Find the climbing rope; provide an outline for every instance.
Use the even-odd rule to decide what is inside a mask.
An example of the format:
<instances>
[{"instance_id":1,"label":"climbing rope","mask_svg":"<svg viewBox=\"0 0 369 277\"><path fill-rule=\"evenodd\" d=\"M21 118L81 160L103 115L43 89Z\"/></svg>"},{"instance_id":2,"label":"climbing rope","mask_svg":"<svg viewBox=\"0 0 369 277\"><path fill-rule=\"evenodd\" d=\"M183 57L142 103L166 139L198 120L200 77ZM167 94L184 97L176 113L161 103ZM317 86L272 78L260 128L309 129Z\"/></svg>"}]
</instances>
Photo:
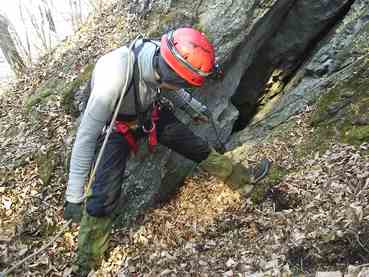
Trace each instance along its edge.
<instances>
[{"instance_id":1,"label":"climbing rope","mask_svg":"<svg viewBox=\"0 0 369 277\"><path fill-rule=\"evenodd\" d=\"M97 168L100 162L102 155L104 151L109 137L112 131L119 111L119 107L120 107L129 84L131 79L130 77L133 73L134 57L132 50L136 42L141 36L137 36L131 44L130 44L128 52L129 53L128 58L128 66L126 80L121 93L118 103L116 107L111 121L105 136L105 138L101 148L100 149L97 157L96 162L90 175L89 181L87 185L86 191L88 191L91 185L94 180ZM39 254L49 247L57 238L59 238L72 222L72 220L69 220L63 225L61 230L57 234L56 236L52 238L49 242L37 251L30 255L25 258L17 263L9 269L3 272L0 272L0 277L4 277L11 273L25 262L35 256ZM86 193L84 197L86 197Z\"/></svg>"}]
</instances>

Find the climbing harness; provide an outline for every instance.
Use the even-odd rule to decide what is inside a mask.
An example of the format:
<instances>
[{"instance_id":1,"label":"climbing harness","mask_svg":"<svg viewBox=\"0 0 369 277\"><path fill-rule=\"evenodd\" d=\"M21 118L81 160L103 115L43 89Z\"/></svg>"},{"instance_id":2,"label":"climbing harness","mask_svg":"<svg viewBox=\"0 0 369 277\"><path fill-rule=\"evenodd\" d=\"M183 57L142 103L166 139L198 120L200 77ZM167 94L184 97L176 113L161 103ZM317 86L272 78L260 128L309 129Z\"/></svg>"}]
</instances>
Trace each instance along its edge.
<instances>
[{"instance_id":1,"label":"climbing harness","mask_svg":"<svg viewBox=\"0 0 369 277\"><path fill-rule=\"evenodd\" d=\"M140 126L138 123L131 124L127 122L119 120L116 120L115 125L115 131L123 135L127 141L131 151L135 154L138 154L139 146L133 133L133 130L141 127L143 132L148 135L148 144L150 152L154 152L155 148L158 143L157 136L157 130L156 126L159 119L159 106L155 105L154 109L151 112L151 129L146 129L144 125Z\"/></svg>"}]
</instances>

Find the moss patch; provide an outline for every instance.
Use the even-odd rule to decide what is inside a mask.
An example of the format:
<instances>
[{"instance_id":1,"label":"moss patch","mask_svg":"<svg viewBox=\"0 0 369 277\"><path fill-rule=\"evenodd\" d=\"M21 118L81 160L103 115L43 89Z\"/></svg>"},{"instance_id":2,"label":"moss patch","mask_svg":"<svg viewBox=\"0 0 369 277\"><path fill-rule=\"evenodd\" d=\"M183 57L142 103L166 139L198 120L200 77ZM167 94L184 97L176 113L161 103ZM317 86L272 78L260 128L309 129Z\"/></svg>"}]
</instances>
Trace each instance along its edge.
<instances>
[{"instance_id":1,"label":"moss patch","mask_svg":"<svg viewBox=\"0 0 369 277\"><path fill-rule=\"evenodd\" d=\"M74 107L73 104L74 97L76 92L80 87L82 85L86 83L91 77L94 66L93 64L89 64L84 67L81 71L81 73L78 78L77 78L70 82L66 84L62 92L62 105L64 108L65 112L70 114L74 114L77 112Z\"/></svg>"},{"instance_id":2,"label":"moss patch","mask_svg":"<svg viewBox=\"0 0 369 277\"><path fill-rule=\"evenodd\" d=\"M354 72L350 76L350 78L340 82L327 93L321 97L313 114L311 125L316 128L312 143L320 147L330 141L335 141L347 143L354 145L358 145L369 140L369 95L368 91L369 83L369 71L368 73L369 62L369 58L364 58L353 67Z\"/></svg>"},{"instance_id":3,"label":"moss patch","mask_svg":"<svg viewBox=\"0 0 369 277\"><path fill-rule=\"evenodd\" d=\"M55 95L57 92L60 86L64 85L64 81L58 78L52 78L48 80L30 96L28 98L25 103L25 107L27 111L30 111L33 106L40 103L46 103L51 95Z\"/></svg>"},{"instance_id":4,"label":"moss patch","mask_svg":"<svg viewBox=\"0 0 369 277\"><path fill-rule=\"evenodd\" d=\"M49 148L46 152L47 153L41 153L41 152L37 154L36 159L38 166L38 171L40 178L45 186L47 186L48 185L50 181L55 168L57 164L56 159L56 154L53 148Z\"/></svg>"}]
</instances>

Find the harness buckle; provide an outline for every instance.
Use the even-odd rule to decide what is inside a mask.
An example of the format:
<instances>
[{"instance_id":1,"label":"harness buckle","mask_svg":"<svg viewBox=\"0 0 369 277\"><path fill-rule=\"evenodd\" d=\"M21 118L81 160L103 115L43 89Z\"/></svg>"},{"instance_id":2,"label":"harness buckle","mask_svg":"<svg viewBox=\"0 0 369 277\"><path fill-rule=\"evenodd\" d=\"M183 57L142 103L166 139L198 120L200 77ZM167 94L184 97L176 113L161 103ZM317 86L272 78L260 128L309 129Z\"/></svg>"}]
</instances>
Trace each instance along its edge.
<instances>
[{"instance_id":1,"label":"harness buckle","mask_svg":"<svg viewBox=\"0 0 369 277\"><path fill-rule=\"evenodd\" d=\"M144 127L146 126L142 125L142 129L144 132L144 133L148 134L152 132L156 129L156 125L154 121L152 119L151 124L151 128L149 130Z\"/></svg>"}]
</instances>

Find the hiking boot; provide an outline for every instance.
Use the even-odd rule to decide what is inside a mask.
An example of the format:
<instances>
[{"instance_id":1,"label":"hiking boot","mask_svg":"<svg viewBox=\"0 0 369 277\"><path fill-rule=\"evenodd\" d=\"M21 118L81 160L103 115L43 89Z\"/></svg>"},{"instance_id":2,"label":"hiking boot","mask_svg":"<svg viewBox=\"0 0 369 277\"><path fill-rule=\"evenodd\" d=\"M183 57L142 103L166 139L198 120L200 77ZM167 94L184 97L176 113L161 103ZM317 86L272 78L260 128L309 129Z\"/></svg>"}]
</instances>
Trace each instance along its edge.
<instances>
[{"instance_id":1,"label":"hiking boot","mask_svg":"<svg viewBox=\"0 0 369 277\"><path fill-rule=\"evenodd\" d=\"M112 225L113 220L111 216L103 217L96 217L90 216L85 210L81 221L79 233L78 244L77 259L75 263L76 272L82 276L87 276L91 270L95 270L100 266L103 259L104 259L105 253L108 247Z\"/></svg>"},{"instance_id":2,"label":"hiking boot","mask_svg":"<svg viewBox=\"0 0 369 277\"><path fill-rule=\"evenodd\" d=\"M251 190L253 186L252 185L258 182L266 176L269 170L271 162L265 159L261 160L256 166L246 168L243 164L239 163L234 163L231 159L226 156L219 153L214 150L212 150L207 159L201 162L200 166L206 171L224 181L231 189L236 190L246 187L246 191Z\"/></svg>"},{"instance_id":3,"label":"hiking boot","mask_svg":"<svg viewBox=\"0 0 369 277\"><path fill-rule=\"evenodd\" d=\"M271 163L270 161L266 159L262 159L256 166L250 168L250 172L251 178L250 182L253 184L257 183L258 182L264 178L268 173L271 165Z\"/></svg>"}]
</instances>

